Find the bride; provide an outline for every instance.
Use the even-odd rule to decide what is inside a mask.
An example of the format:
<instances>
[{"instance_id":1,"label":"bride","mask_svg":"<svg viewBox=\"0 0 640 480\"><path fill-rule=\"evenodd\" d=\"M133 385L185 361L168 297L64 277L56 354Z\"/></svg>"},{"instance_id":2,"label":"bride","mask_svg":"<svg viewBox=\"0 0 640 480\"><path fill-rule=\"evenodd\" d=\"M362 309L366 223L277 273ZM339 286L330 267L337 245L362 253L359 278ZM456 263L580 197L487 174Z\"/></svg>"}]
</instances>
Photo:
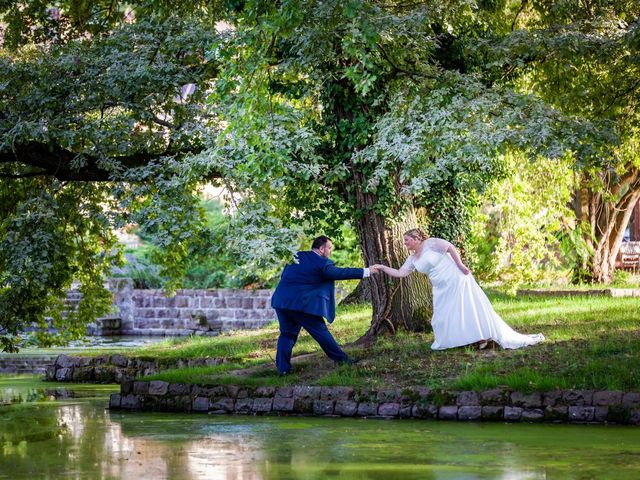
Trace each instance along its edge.
<instances>
[{"instance_id":1,"label":"bride","mask_svg":"<svg viewBox=\"0 0 640 480\"><path fill-rule=\"evenodd\" d=\"M435 338L432 349L439 350L471 344L479 342L479 348L485 348L491 339L505 349L514 349L535 344L544 340L543 334L526 335L518 333L506 324L494 310L489 300L461 260L454 246L446 240L435 238L429 238L421 229L411 229L404 234L404 244L412 253L399 270L383 265L376 266L390 276L399 278L409 276L414 270L429 275L433 288L433 316L431 322Z\"/></svg>"}]
</instances>

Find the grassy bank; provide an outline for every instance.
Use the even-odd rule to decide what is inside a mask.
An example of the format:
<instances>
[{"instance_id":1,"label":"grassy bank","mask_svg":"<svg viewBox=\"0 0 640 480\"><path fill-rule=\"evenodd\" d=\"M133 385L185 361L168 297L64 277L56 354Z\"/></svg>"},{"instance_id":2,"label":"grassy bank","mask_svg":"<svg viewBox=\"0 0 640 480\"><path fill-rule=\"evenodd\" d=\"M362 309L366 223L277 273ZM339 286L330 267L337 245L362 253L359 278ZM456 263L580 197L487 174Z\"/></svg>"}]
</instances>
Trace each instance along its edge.
<instances>
[{"instance_id":1,"label":"grassy bank","mask_svg":"<svg viewBox=\"0 0 640 480\"><path fill-rule=\"evenodd\" d=\"M417 385L466 389L481 389L503 386L525 391L561 388L640 390L640 298L565 298L513 297L492 293L490 297L496 310L512 327L523 333L543 333L548 340L542 344L518 350L479 350L469 347L438 351L431 351L432 334L413 334L405 333L381 338L371 347L347 347L349 354L361 360L357 365L335 368L309 336L303 333L293 352L299 357L294 361L295 375L283 378L277 377L273 360L278 332L276 325L261 331L244 332L212 338L199 338L171 340L126 353L142 357L168 358L207 357L225 357L226 362L218 366L165 371L151 378L174 382L229 383L260 385L278 385L302 383L321 385L344 385L382 387ZM366 330L370 320L370 307L349 307L341 310L331 328L339 342L347 345L358 339Z\"/></svg>"}]
</instances>

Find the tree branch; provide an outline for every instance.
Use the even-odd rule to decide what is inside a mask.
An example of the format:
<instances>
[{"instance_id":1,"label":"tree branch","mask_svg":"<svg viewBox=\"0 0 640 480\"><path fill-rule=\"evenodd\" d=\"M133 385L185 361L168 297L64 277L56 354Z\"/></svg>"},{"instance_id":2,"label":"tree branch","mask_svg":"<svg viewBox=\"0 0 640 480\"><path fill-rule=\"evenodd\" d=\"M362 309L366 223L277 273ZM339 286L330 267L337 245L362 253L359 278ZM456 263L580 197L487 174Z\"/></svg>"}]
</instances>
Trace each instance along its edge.
<instances>
[{"instance_id":1,"label":"tree branch","mask_svg":"<svg viewBox=\"0 0 640 480\"><path fill-rule=\"evenodd\" d=\"M528 0L522 0L520 7L515 16L511 25L511 31L514 31L518 18L526 6L527 6Z\"/></svg>"},{"instance_id":2,"label":"tree branch","mask_svg":"<svg viewBox=\"0 0 640 480\"><path fill-rule=\"evenodd\" d=\"M46 176L47 172L43 170L43 171L34 172L30 172L21 174L0 173L0 178L17 179L25 178L42 176Z\"/></svg>"},{"instance_id":3,"label":"tree branch","mask_svg":"<svg viewBox=\"0 0 640 480\"><path fill-rule=\"evenodd\" d=\"M27 176L50 176L62 181L90 181L94 182L111 181L117 181L113 172L102 167L98 157L87 154L81 154L73 152L56 145L37 142L27 142L29 143L14 145L12 151L0 152L0 163L16 163L41 169L41 172L26 172L22 174L0 174L0 176L7 178L21 178ZM167 156L182 155L189 153L199 153L203 147L197 147L190 150L167 151L160 153L140 152L129 155L113 157L110 159L118 162L123 168L127 169L144 166L153 161ZM80 154L85 161L85 165L79 168L72 168L73 162ZM219 174L213 173L211 178L219 178Z\"/></svg>"},{"instance_id":4,"label":"tree branch","mask_svg":"<svg viewBox=\"0 0 640 480\"><path fill-rule=\"evenodd\" d=\"M403 73L412 77L417 77L419 78L424 77L433 79L438 77L431 75L429 75L423 72L407 70L395 64L383 46L379 43L376 44L383 57L396 72Z\"/></svg>"},{"instance_id":5,"label":"tree branch","mask_svg":"<svg viewBox=\"0 0 640 480\"><path fill-rule=\"evenodd\" d=\"M607 112L618 100L629 95L640 86L640 78L638 78L630 87L624 90L618 90L613 96L608 104L596 114L600 116Z\"/></svg>"}]
</instances>

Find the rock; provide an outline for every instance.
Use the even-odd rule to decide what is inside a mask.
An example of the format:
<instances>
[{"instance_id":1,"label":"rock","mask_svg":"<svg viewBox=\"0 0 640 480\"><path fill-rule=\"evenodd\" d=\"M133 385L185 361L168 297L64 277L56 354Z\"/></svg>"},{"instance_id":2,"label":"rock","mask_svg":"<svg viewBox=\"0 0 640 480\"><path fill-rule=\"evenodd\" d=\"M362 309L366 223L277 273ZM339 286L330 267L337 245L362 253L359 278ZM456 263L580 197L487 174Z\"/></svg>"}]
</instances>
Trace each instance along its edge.
<instances>
[{"instance_id":1,"label":"rock","mask_svg":"<svg viewBox=\"0 0 640 480\"><path fill-rule=\"evenodd\" d=\"M568 409L568 413L569 421L578 423L589 422L593 421L595 411L594 407L586 406L587 407L579 406L569 406Z\"/></svg>"},{"instance_id":2,"label":"rock","mask_svg":"<svg viewBox=\"0 0 640 480\"><path fill-rule=\"evenodd\" d=\"M564 406L547 406L544 411L545 420L555 422L566 422L568 419L568 407Z\"/></svg>"},{"instance_id":3,"label":"rock","mask_svg":"<svg viewBox=\"0 0 640 480\"><path fill-rule=\"evenodd\" d=\"M593 406L609 406L620 405L622 402L623 392L619 391L601 391L593 393Z\"/></svg>"},{"instance_id":4,"label":"rock","mask_svg":"<svg viewBox=\"0 0 640 480\"><path fill-rule=\"evenodd\" d=\"M59 355L56 360L55 365L59 367L66 368L71 368L77 365L78 365L79 361L77 357L70 357L66 355Z\"/></svg>"},{"instance_id":5,"label":"rock","mask_svg":"<svg viewBox=\"0 0 640 480\"><path fill-rule=\"evenodd\" d=\"M129 361L127 357L123 355L117 354L113 354L110 359L110 363L116 366L123 367L127 367Z\"/></svg>"},{"instance_id":6,"label":"rock","mask_svg":"<svg viewBox=\"0 0 640 480\"><path fill-rule=\"evenodd\" d=\"M531 422L539 422L543 421L545 417L544 414L544 410L535 408L533 409L525 409L522 411L521 418L522 421Z\"/></svg>"},{"instance_id":7,"label":"rock","mask_svg":"<svg viewBox=\"0 0 640 480\"><path fill-rule=\"evenodd\" d=\"M539 392L534 392L529 394L525 394L520 392L512 392L510 397L512 406L528 408L536 408L541 407L542 403L542 398Z\"/></svg>"},{"instance_id":8,"label":"rock","mask_svg":"<svg viewBox=\"0 0 640 480\"><path fill-rule=\"evenodd\" d=\"M121 403L120 405L122 409L133 410L140 410L140 401L137 395L129 394L121 398Z\"/></svg>"},{"instance_id":9,"label":"rock","mask_svg":"<svg viewBox=\"0 0 640 480\"><path fill-rule=\"evenodd\" d=\"M349 400L337 400L335 404L334 410L334 414L343 416L348 417L354 416L357 412L358 406L357 402Z\"/></svg>"},{"instance_id":10,"label":"rock","mask_svg":"<svg viewBox=\"0 0 640 480\"><path fill-rule=\"evenodd\" d=\"M607 421L609 407L607 406L596 406L598 407L594 407L594 421L598 422L603 423Z\"/></svg>"},{"instance_id":11,"label":"rock","mask_svg":"<svg viewBox=\"0 0 640 480\"><path fill-rule=\"evenodd\" d=\"M111 409L119 409L121 404L121 395L119 394L111 394L110 398L109 407Z\"/></svg>"},{"instance_id":12,"label":"rock","mask_svg":"<svg viewBox=\"0 0 640 480\"><path fill-rule=\"evenodd\" d=\"M264 413L271 412L273 403L273 398L256 398L253 403L252 410L257 413Z\"/></svg>"},{"instance_id":13,"label":"rock","mask_svg":"<svg viewBox=\"0 0 640 480\"><path fill-rule=\"evenodd\" d=\"M124 379L120 384L120 391L121 395L125 395L131 393L133 390L133 381L128 379Z\"/></svg>"},{"instance_id":14,"label":"rock","mask_svg":"<svg viewBox=\"0 0 640 480\"><path fill-rule=\"evenodd\" d=\"M73 372L73 368L60 368L56 370L55 379L58 381L71 381L72 379Z\"/></svg>"},{"instance_id":15,"label":"rock","mask_svg":"<svg viewBox=\"0 0 640 480\"><path fill-rule=\"evenodd\" d=\"M509 421L519 421L521 417L523 409L521 407L505 406L504 411L504 420Z\"/></svg>"},{"instance_id":16,"label":"rock","mask_svg":"<svg viewBox=\"0 0 640 480\"><path fill-rule=\"evenodd\" d=\"M270 398L271 398L275 395L276 389L275 387L269 386L265 386L263 387L258 387L255 391L255 395L259 397Z\"/></svg>"},{"instance_id":17,"label":"rock","mask_svg":"<svg viewBox=\"0 0 640 480\"><path fill-rule=\"evenodd\" d=\"M321 387L320 399L325 401L332 400L349 400L353 399L355 391L352 387Z\"/></svg>"},{"instance_id":18,"label":"rock","mask_svg":"<svg viewBox=\"0 0 640 480\"><path fill-rule=\"evenodd\" d=\"M438 407L432 404L428 403L419 403L414 405L412 409L412 417L417 418L424 419L437 418L438 414Z\"/></svg>"},{"instance_id":19,"label":"rock","mask_svg":"<svg viewBox=\"0 0 640 480\"><path fill-rule=\"evenodd\" d=\"M482 418L482 407L478 405L473 406L460 406L458 409L457 416L458 420L469 421L478 420Z\"/></svg>"},{"instance_id":20,"label":"rock","mask_svg":"<svg viewBox=\"0 0 640 480\"><path fill-rule=\"evenodd\" d=\"M116 383L116 372L115 368L109 365L103 365L94 367L93 372L93 379L95 383L107 384L108 383Z\"/></svg>"},{"instance_id":21,"label":"rock","mask_svg":"<svg viewBox=\"0 0 640 480\"><path fill-rule=\"evenodd\" d=\"M552 391L544 392L542 402L542 406L549 406L553 407L562 403L563 394L564 392L560 390L556 390Z\"/></svg>"},{"instance_id":22,"label":"rock","mask_svg":"<svg viewBox=\"0 0 640 480\"><path fill-rule=\"evenodd\" d=\"M480 398L480 404L483 406L488 406L492 405L497 406L504 406L509 393L501 389L491 389L480 392L479 396Z\"/></svg>"},{"instance_id":23,"label":"rock","mask_svg":"<svg viewBox=\"0 0 640 480\"><path fill-rule=\"evenodd\" d=\"M148 390L149 395L163 396L167 394L169 385L169 383L164 381L151 381L149 385L149 392Z\"/></svg>"},{"instance_id":24,"label":"rock","mask_svg":"<svg viewBox=\"0 0 640 480\"><path fill-rule=\"evenodd\" d=\"M358 416L373 416L377 415L378 404L374 402L362 402L358 404L357 413Z\"/></svg>"},{"instance_id":25,"label":"rock","mask_svg":"<svg viewBox=\"0 0 640 480\"><path fill-rule=\"evenodd\" d=\"M210 410L217 411L222 411L228 413L233 412L235 408L235 400L227 397L217 399L216 401L210 401L209 406Z\"/></svg>"},{"instance_id":26,"label":"rock","mask_svg":"<svg viewBox=\"0 0 640 480\"><path fill-rule=\"evenodd\" d=\"M441 406L438 410L438 419L445 420L456 420L458 417L458 407L454 405L447 405L445 406Z\"/></svg>"},{"instance_id":27,"label":"rock","mask_svg":"<svg viewBox=\"0 0 640 480\"><path fill-rule=\"evenodd\" d=\"M79 383L91 381L93 376L93 367L77 367L73 369L72 378L74 382L78 382Z\"/></svg>"},{"instance_id":28,"label":"rock","mask_svg":"<svg viewBox=\"0 0 640 480\"><path fill-rule=\"evenodd\" d=\"M273 407L272 407L274 411L287 412L293 412L294 408L294 401L293 397L282 397L276 395L273 400Z\"/></svg>"},{"instance_id":29,"label":"rock","mask_svg":"<svg viewBox=\"0 0 640 480\"><path fill-rule=\"evenodd\" d=\"M480 397L476 392L472 391L463 391L458 394L456 400L456 405L461 406L476 406L480 405Z\"/></svg>"},{"instance_id":30,"label":"rock","mask_svg":"<svg viewBox=\"0 0 640 480\"><path fill-rule=\"evenodd\" d=\"M140 381L135 381L133 384L133 393L137 395L144 395L148 394L149 390L149 384L148 382Z\"/></svg>"},{"instance_id":31,"label":"rock","mask_svg":"<svg viewBox=\"0 0 640 480\"><path fill-rule=\"evenodd\" d=\"M234 409L236 413L243 414L251 413L253 406L253 399L247 398L238 398L235 403Z\"/></svg>"},{"instance_id":32,"label":"rock","mask_svg":"<svg viewBox=\"0 0 640 480\"><path fill-rule=\"evenodd\" d=\"M187 412L191 411L192 403L192 398L188 395L181 395L179 396L172 396L158 397L161 401L162 408L161 406L162 411L181 412Z\"/></svg>"},{"instance_id":33,"label":"rock","mask_svg":"<svg viewBox=\"0 0 640 480\"><path fill-rule=\"evenodd\" d=\"M309 398L315 400L320 398L321 387L315 386L294 386L293 393L294 398Z\"/></svg>"},{"instance_id":34,"label":"rock","mask_svg":"<svg viewBox=\"0 0 640 480\"><path fill-rule=\"evenodd\" d=\"M200 397L198 396L193 399L192 403L192 407L191 407L194 412L205 412L209 410L209 399L206 397Z\"/></svg>"},{"instance_id":35,"label":"rock","mask_svg":"<svg viewBox=\"0 0 640 480\"><path fill-rule=\"evenodd\" d=\"M568 390L564 392L563 399L566 405L571 406L588 406L592 405L593 392L588 390Z\"/></svg>"},{"instance_id":36,"label":"rock","mask_svg":"<svg viewBox=\"0 0 640 480\"><path fill-rule=\"evenodd\" d=\"M293 412L300 414L309 414L313 412L313 406L314 400L311 398L296 398L295 396L293 397L294 403Z\"/></svg>"},{"instance_id":37,"label":"rock","mask_svg":"<svg viewBox=\"0 0 640 480\"><path fill-rule=\"evenodd\" d=\"M388 403L383 403L379 405L377 415L391 417L395 417L399 415L400 408L400 404L396 402L386 402Z\"/></svg>"},{"instance_id":38,"label":"rock","mask_svg":"<svg viewBox=\"0 0 640 480\"><path fill-rule=\"evenodd\" d=\"M622 406L630 408L636 408L640 407L640 393L636 392L628 392L623 395L622 402Z\"/></svg>"},{"instance_id":39,"label":"rock","mask_svg":"<svg viewBox=\"0 0 640 480\"><path fill-rule=\"evenodd\" d=\"M400 408L399 413L399 417L402 418L411 418L412 416L413 405L409 404L407 405L402 405Z\"/></svg>"},{"instance_id":40,"label":"rock","mask_svg":"<svg viewBox=\"0 0 640 480\"><path fill-rule=\"evenodd\" d=\"M293 396L293 387L278 387L276 391L275 397L288 398L292 398Z\"/></svg>"},{"instance_id":41,"label":"rock","mask_svg":"<svg viewBox=\"0 0 640 480\"><path fill-rule=\"evenodd\" d=\"M484 420L504 420L504 406L481 406L481 418Z\"/></svg>"},{"instance_id":42,"label":"rock","mask_svg":"<svg viewBox=\"0 0 640 480\"><path fill-rule=\"evenodd\" d=\"M168 389L168 393L171 395L190 395L191 393L191 385L187 384L170 384Z\"/></svg>"},{"instance_id":43,"label":"rock","mask_svg":"<svg viewBox=\"0 0 640 480\"><path fill-rule=\"evenodd\" d=\"M315 400L313 404L313 411L314 415L333 415L334 411L334 407L335 401L331 400Z\"/></svg>"}]
</instances>

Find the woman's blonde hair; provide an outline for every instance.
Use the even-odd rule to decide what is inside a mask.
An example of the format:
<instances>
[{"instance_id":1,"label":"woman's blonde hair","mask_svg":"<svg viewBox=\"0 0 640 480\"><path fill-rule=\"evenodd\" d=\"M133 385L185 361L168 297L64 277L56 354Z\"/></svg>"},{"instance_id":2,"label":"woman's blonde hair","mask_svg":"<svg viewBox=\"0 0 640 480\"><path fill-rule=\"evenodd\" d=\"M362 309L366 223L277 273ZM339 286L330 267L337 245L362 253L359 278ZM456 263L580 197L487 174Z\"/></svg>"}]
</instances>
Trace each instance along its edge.
<instances>
[{"instance_id":1,"label":"woman's blonde hair","mask_svg":"<svg viewBox=\"0 0 640 480\"><path fill-rule=\"evenodd\" d=\"M422 240L427 240L428 236L422 229L418 228L414 228L409 230L404 233L404 236L408 236L414 239L424 241Z\"/></svg>"}]
</instances>

